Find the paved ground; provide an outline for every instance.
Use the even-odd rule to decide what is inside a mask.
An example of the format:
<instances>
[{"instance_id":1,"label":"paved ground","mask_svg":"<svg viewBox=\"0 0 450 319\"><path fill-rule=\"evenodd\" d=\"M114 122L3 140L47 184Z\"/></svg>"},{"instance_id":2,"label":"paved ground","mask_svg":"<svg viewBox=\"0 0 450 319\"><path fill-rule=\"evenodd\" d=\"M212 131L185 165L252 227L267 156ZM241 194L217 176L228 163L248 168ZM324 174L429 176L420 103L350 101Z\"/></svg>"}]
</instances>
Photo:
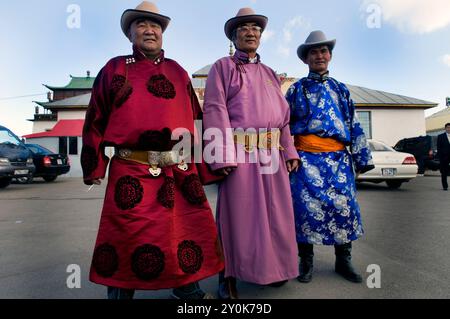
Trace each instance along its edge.
<instances>
[{"instance_id":1,"label":"paved ground","mask_svg":"<svg viewBox=\"0 0 450 319\"><path fill-rule=\"evenodd\" d=\"M294 280L281 288L262 287L245 283L238 284L241 296L249 298L285 298L289 299L320 298L450 298L450 194L440 190L439 179L435 175L417 178L396 191L389 190L383 185L362 184L359 188L359 196L366 232L366 236L354 245L354 264L367 278L370 274L365 271L368 265L377 263L381 268L381 289L369 289L365 283L360 285L347 282L333 273L334 254L331 247L320 247L316 249L314 282L304 285ZM12 185L8 188L0 191L0 298L105 298L105 288L91 283L87 279L105 186L95 188L89 192L79 179L59 179L54 183L48 184L37 180L31 185ZM66 269L69 264L79 264L82 272L81 289L68 289L66 285ZM139 291L135 298L168 298L169 291L149 292ZM217 278L203 280L202 285L207 291L215 293ZM211 202L215 207L215 188L210 186L207 190Z\"/></svg>"}]
</instances>

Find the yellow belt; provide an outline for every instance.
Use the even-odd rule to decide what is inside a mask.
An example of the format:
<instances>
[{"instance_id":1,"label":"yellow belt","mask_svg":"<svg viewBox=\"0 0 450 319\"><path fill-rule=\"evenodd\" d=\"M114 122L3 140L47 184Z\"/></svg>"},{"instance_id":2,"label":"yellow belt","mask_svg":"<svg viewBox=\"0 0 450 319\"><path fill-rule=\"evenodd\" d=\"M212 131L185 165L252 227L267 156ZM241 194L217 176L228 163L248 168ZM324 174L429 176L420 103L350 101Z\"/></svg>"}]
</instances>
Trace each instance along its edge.
<instances>
[{"instance_id":1,"label":"yellow belt","mask_svg":"<svg viewBox=\"0 0 450 319\"><path fill-rule=\"evenodd\" d=\"M298 151L303 151L313 153L335 152L345 150L345 144L332 138L325 138L314 135L295 135L295 146Z\"/></svg>"},{"instance_id":2,"label":"yellow belt","mask_svg":"<svg viewBox=\"0 0 450 319\"><path fill-rule=\"evenodd\" d=\"M240 132L238 131L234 132L234 142L239 145L243 145L246 152L252 152L255 148L262 149L271 149L275 148L281 150L285 149L280 145L281 131L278 129L270 131L261 133L256 133Z\"/></svg>"}]
</instances>

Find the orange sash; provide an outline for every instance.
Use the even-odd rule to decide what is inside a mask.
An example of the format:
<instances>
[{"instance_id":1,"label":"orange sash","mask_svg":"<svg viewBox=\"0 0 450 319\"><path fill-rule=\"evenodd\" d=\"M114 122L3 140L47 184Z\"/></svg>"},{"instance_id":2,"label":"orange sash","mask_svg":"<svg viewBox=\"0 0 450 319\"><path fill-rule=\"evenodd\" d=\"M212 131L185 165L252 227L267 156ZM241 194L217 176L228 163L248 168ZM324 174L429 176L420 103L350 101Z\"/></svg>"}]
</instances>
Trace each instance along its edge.
<instances>
[{"instance_id":1,"label":"orange sash","mask_svg":"<svg viewBox=\"0 0 450 319\"><path fill-rule=\"evenodd\" d=\"M295 144L297 151L303 151L313 153L334 152L341 151L345 149L345 144L332 138L326 138L320 137L316 135L295 135Z\"/></svg>"}]
</instances>

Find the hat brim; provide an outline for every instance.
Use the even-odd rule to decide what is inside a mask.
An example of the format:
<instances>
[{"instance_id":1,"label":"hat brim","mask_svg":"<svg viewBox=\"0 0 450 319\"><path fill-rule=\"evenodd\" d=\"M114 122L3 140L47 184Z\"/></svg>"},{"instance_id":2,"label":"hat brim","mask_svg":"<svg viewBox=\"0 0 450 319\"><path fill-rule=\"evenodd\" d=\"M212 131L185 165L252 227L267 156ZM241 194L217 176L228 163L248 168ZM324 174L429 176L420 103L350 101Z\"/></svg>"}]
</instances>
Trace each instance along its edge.
<instances>
[{"instance_id":1,"label":"hat brim","mask_svg":"<svg viewBox=\"0 0 450 319\"><path fill-rule=\"evenodd\" d=\"M129 9L124 12L121 18L121 27L124 34L128 37L128 32L131 25L134 20L141 18L147 18L152 20L160 24L163 32L166 30L171 20L169 17L162 15L141 10Z\"/></svg>"},{"instance_id":2,"label":"hat brim","mask_svg":"<svg viewBox=\"0 0 450 319\"><path fill-rule=\"evenodd\" d=\"M264 31L266 27L268 22L268 18L266 16L260 15L247 15L245 16L235 17L228 20L225 25L224 28L225 33L228 39L232 40L232 34L235 29L241 24L245 23L249 23L253 22L259 25L263 30Z\"/></svg>"},{"instance_id":3,"label":"hat brim","mask_svg":"<svg viewBox=\"0 0 450 319\"><path fill-rule=\"evenodd\" d=\"M305 44L300 45L297 50L297 54L299 58L303 61L305 60L308 50L314 47L323 46L325 45L330 47L330 51L334 51L333 50L336 44L336 39L332 39L334 40L323 41Z\"/></svg>"}]
</instances>

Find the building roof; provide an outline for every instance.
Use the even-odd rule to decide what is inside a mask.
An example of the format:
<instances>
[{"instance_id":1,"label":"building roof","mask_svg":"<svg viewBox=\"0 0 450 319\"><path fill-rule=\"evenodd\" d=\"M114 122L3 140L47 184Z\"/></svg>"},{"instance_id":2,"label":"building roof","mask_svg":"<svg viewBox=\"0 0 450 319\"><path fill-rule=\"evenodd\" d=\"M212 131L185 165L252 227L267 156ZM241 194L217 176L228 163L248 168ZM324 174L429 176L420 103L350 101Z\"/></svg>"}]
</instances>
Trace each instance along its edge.
<instances>
[{"instance_id":1,"label":"building roof","mask_svg":"<svg viewBox=\"0 0 450 319\"><path fill-rule=\"evenodd\" d=\"M89 77L91 76L83 77L78 77L70 76L71 80L67 86L61 87L49 86L44 84L44 86L53 91L58 90L75 90L92 89L95 79L95 77Z\"/></svg>"},{"instance_id":2,"label":"building roof","mask_svg":"<svg viewBox=\"0 0 450 319\"><path fill-rule=\"evenodd\" d=\"M449 118L450 116L450 107L445 108L447 109L442 110L431 115L426 118L428 119L435 118L446 117L444 118Z\"/></svg>"},{"instance_id":3,"label":"building roof","mask_svg":"<svg viewBox=\"0 0 450 319\"><path fill-rule=\"evenodd\" d=\"M60 120L54 127L51 131L33 134L22 136L29 139L33 138L54 137L73 137L82 136L82 132L84 124L84 119L79 119L75 120Z\"/></svg>"},{"instance_id":4,"label":"building roof","mask_svg":"<svg viewBox=\"0 0 450 319\"><path fill-rule=\"evenodd\" d=\"M87 108L89 104L91 96L91 93L80 95L56 101L50 102L34 102L42 106L47 109L58 109L62 108L66 109L71 108Z\"/></svg>"},{"instance_id":5,"label":"building roof","mask_svg":"<svg viewBox=\"0 0 450 319\"><path fill-rule=\"evenodd\" d=\"M407 107L428 108L432 108L437 106L439 104L436 103L396 94L386 92L377 90L370 89L358 86L351 85L347 85L350 91L351 96L354 102L357 106L364 107L364 106L371 107L378 107L376 106L385 107Z\"/></svg>"},{"instance_id":6,"label":"building roof","mask_svg":"<svg viewBox=\"0 0 450 319\"><path fill-rule=\"evenodd\" d=\"M208 65L199 70L195 72L192 76L195 80L195 78L207 77L211 68L212 68L212 64L210 65Z\"/></svg>"}]
</instances>

